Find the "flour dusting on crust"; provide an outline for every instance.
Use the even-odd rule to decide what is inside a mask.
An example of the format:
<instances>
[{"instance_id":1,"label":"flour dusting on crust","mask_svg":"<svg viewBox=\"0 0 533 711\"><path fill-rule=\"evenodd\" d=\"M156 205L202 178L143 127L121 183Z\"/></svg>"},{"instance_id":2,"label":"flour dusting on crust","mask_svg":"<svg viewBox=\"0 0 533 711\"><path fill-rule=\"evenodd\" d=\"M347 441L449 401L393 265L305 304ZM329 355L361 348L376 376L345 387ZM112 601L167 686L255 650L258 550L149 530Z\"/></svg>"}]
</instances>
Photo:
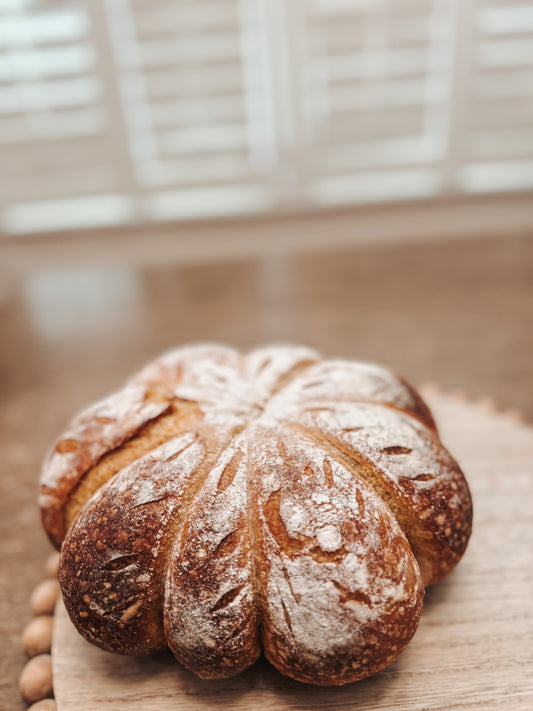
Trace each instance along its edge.
<instances>
[{"instance_id":1,"label":"flour dusting on crust","mask_svg":"<svg viewBox=\"0 0 533 711\"><path fill-rule=\"evenodd\" d=\"M82 508L66 536L62 550L61 581L67 609L79 630L91 641L107 649L137 653L169 646L181 662L201 677L232 676L252 664L261 651L285 674L313 684L341 684L370 675L392 661L412 638L420 616L424 586L439 579L455 566L465 549L471 526L471 498L460 468L440 442L428 407L408 384L377 365L323 359L311 348L272 345L244 355L223 345L205 344L172 350L147 366L118 393L80 414L57 443L43 469L41 503L45 527L58 546L64 535L64 509L77 491ZM102 474L98 463L128 447L129 455Z\"/></svg>"},{"instance_id":2,"label":"flour dusting on crust","mask_svg":"<svg viewBox=\"0 0 533 711\"><path fill-rule=\"evenodd\" d=\"M375 657L369 654L369 639L379 638L381 645L397 653L410 639L420 612L423 590L416 562L405 537L389 510L358 475L322 451L316 443L295 433L258 433L252 448L257 454L254 492L258 524L257 545L260 584L264 592L264 641L268 658L283 669L289 661L301 680L327 681L333 663L342 674L356 664L362 673L367 664L374 665ZM384 623L390 616L395 618L394 625ZM279 450L284 452L282 465L278 455Z\"/></svg>"}]
</instances>

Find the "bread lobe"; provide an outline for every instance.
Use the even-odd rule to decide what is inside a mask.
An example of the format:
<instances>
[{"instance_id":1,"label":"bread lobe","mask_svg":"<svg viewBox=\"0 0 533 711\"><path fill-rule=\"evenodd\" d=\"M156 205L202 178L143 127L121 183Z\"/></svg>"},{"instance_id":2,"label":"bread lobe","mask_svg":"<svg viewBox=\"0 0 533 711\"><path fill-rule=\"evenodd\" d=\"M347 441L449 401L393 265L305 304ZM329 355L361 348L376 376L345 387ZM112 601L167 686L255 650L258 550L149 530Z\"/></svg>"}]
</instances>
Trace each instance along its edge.
<instances>
[{"instance_id":1,"label":"bread lobe","mask_svg":"<svg viewBox=\"0 0 533 711\"><path fill-rule=\"evenodd\" d=\"M257 659L261 650L258 626L259 612L256 597L249 523L246 479L248 470L243 436L236 438L226 449L212 470L190 509L183 529L173 548L165 586L165 631L170 648L183 664L203 678L216 678L233 675L245 669Z\"/></svg>"},{"instance_id":2,"label":"bread lobe","mask_svg":"<svg viewBox=\"0 0 533 711\"><path fill-rule=\"evenodd\" d=\"M45 529L52 543L59 548L66 532L64 508L85 473L92 467L108 452L119 447L145 425L161 416L169 407L168 402L153 402L147 399L147 390L143 387L133 385L99 402L76 417L49 454L43 466L41 477L40 505Z\"/></svg>"},{"instance_id":3,"label":"bread lobe","mask_svg":"<svg viewBox=\"0 0 533 711\"><path fill-rule=\"evenodd\" d=\"M284 436L274 433L260 433L261 445L256 447L254 490L259 528L257 545L258 575L263 603L263 641L267 658L281 671L301 681L318 684L341 684L373 674L402 650L414 634L422 606L423 586L416 561L401 530L387 508L362 479L317 447L314 441L293 433Z\"/></svg>"},{"instance_id":4,"label":"bread lobe","mask_svg":"<svg viewBox=\"0 0 533 711\"><path fill-rule=\"evenodd\" d=\"M188 433L166 443L124 470L102 487L83 509L68 533L62 548L59 576L65 604L73 622L88 640L107 650L135 654L150 653L167 647L162 625L163 591L161 576L165 569L168 550L179 511L187 486L206 456L205 445L194 433Z\"/></svg>"},{"instance_id":5,"label":"bread lobe","mask_svg":"<svg viewBox=\"0 0 533 711\"><path fill-rule=\"evenodd\" d=\"M408 539L419 562L426 586L435 583L453 569L462 556L467 545L471 523L471 508L464 505L470 498L464 477L457 463L439 441L435 433L408 414L361 401L331 409L301 413L300 428L308 428L325 446L330 445L347 459L359 464L363 478L376 490L391 509Z\"/></svg>"}]
</instances>

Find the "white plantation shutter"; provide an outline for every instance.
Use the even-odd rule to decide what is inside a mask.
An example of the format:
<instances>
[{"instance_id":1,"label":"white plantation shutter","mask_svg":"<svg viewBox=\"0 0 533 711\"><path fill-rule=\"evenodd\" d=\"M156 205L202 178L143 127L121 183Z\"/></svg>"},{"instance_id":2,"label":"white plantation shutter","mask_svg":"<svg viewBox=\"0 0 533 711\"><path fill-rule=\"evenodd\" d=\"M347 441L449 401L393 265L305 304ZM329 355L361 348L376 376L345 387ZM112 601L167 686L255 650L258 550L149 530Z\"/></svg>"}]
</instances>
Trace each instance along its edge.
<instances>
[{"instance_id":1,"label":"white plantation shutter","mask_svg":"<svg viewBox=\"0 0 533 711\"><path fill-rule=\"evenodd\" d=\"M248 94L264 91L263 86L246 86L246 64L254 62L257 51L253 45L245 47L237 0L166 2L106 0L105 4L117 70L119 89L125 110L125 120L134 178L147 217L155 219L170 219L252 211L269 207L269 193L266 187L266 173L255 160L253 128L255 108L247 105Z\"/></svg>"},{"instance_id":2,"label":"white plantation shutter","mask_svg":"<svg viewBox=\"0 0 533 711\"><path fill-rule=\"evenodd\" d=\"M0 23L0 154L2 221L6 231L37 231L48 226L66 227L126 221L131 218L132 211L128 180L129 165L120 136L120 109L114 96L106 62L109 53L103 39L102 17L82 4L0 0L2 15Z\"/></svg>"},{"instance_id":3,"label":"white plantation shutter","mask_svg":"<svg viewBox=\"0 0 533 711\"><path fill-rule=\"evenodd\" d=\"M461 147L461 162L457 167L457 184L459 189L473 192L510 190L533 186L533 2L489 2L485 0L476 6L471 31L475 39L470 48L468 81L460 98L464 107L464 126Z\"/></svg>"},{"instance_id":4,"label":"white plantation shutter","mask_svg":"<svg viewBox=\"0 0 533 711\"><path fill-rule=\"evenodd\" d=\"M338 0L308 0L307 7L307 44L301 68L303 116L309 147L311 181L308 186L313 203L336 204L437 195L446 189L443 170L447 153L453 77L454 29L454 3L447 0L438 1L424 0L342 2Z\"/></svg>"},{"instance_id":5,"label":"white plantation shutter","mask_svg":"<svg viewBox=\"0 0 533 711\"><path fill-rule=\"evenodd\" d=\"M0 229L7 234L115 224L131 224L245 213L264 214L323 206L533 188L533 3L480 0L78 0L0 0Z\"/></svg>"}]
</instances>

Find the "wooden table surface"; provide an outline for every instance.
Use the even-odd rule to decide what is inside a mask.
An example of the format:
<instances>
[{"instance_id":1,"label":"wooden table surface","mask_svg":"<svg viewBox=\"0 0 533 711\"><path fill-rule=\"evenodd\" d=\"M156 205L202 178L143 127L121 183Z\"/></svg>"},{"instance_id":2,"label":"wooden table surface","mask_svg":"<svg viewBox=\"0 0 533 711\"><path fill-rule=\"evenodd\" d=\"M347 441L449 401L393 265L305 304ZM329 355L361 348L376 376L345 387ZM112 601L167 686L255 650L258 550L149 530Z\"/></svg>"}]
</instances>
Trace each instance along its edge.
<instances>
[{"instance_id":1,"label":"wooden table surface","mask_svg":"<svg viewBox=\"0 0 533 711\"><path fill-rule=\"evenodd\" d=\"M172 345L199 340L218 340L243 348L267 341L303 342L332 355L373 360L392 365L415 384L436 380L447 391L464 390L473 398L490 397L502 408L517 408L533 423L533 235L415 246L348 249L185 266L167 265L144 267L129 258L127 266L107 265L104 254L99 266L38 270L20 280L0 274L0 450L3 456L0 477L0 707L6 711L23 710L16 683L24 662L19 634L30 618L29 597L35 585L43 579L43 563L51 549L41 530L36 503L39 466L46 449L75 410L113 389L146 360Z\"/></svg>"}]
</instances>

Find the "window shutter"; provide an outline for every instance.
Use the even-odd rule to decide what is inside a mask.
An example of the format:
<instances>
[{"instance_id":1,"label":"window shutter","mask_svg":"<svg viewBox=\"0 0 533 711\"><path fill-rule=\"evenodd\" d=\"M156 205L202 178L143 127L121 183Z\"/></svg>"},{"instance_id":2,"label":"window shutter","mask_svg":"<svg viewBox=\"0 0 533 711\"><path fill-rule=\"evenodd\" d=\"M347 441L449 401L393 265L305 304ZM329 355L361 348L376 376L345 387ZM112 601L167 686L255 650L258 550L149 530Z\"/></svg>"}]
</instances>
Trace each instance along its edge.
<instances>
[{"instance_id":1,"label":"window shutter","mask_svg":"<svg viewBox=\"0 0 533 711\"><path fill-rule=\"evenodd\" d=\"M7 234L244 214L265 214L316 207L533 188L533 2L482 0L101 0L0 0L0 228Z\"/></svg>"}]
</instances>

